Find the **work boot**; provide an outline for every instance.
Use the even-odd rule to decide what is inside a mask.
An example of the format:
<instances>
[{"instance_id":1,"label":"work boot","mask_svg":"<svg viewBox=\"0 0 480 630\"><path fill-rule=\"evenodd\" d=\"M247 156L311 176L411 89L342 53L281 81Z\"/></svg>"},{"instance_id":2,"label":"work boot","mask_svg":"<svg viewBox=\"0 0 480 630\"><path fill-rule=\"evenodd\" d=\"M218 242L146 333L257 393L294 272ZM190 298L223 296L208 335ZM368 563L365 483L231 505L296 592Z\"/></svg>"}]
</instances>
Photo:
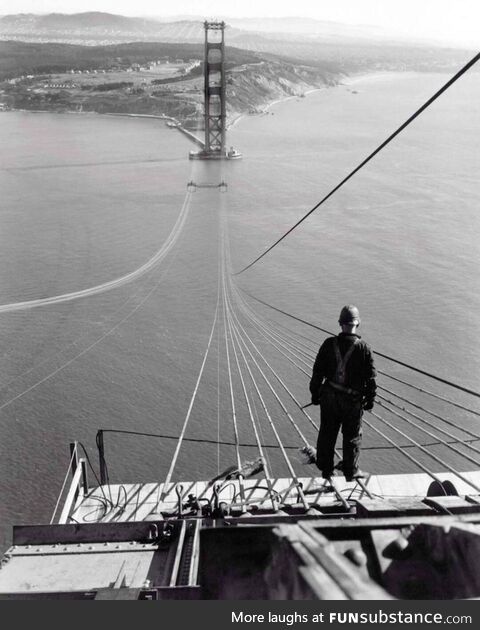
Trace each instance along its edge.
<instances>
[{"instance_id":1,"label":"work boot","mask_svg":"<svg viewBox=\"0 0 480 630\"><path fill-rule=\"evenodd\" d=\"M367 477L368 473L359 470L354 473L350 475L346 474L345 473L345 478L347 482L350 482L359 479L363 479Z\"/></svg>"},{"instance_id":2,"label":"work boot","mask_svg":"<svg viewBox=\"0 0 480 630\"><path fill-rule=\"evenodd\" d=\"M321 475L323 479L327 479L327 480L336 475L336 474L335 470L331 471L322 471L322 473Z\"/></svg>"}]
</instances>

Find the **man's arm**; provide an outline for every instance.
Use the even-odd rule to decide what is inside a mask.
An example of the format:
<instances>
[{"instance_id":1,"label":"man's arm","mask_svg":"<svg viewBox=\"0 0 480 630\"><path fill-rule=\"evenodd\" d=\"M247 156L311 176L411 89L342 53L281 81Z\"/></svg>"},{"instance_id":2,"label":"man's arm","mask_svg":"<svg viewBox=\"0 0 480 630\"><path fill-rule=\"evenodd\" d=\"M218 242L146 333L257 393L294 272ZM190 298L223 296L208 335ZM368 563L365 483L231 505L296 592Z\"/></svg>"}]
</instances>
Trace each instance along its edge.
<instances>
[{"instance_id":1,"label":"man's arm","mask_svg":"<svg viewBox=\"0 0 480 630\"><path fill-rule=\"evenodd\" d=\"M376 370L375 368L373 354L369 346L367 346L365 356L365 380L364 395L363 408L366 410L370 410L373 408L375 399L377 386L376 383Z\"/></svg>"},{"instance_id":2,"label":"man's arm","mask_svg":"<svg viewBox=\"0 0 480 630\"><path fill-rule=\"evenodd\" d=\"M317 355L313 368L310 384L311 401L315 405L319 405L319 395L321 386L325 377L325 341L320 348Z\"/></svg>"}]
</instances>

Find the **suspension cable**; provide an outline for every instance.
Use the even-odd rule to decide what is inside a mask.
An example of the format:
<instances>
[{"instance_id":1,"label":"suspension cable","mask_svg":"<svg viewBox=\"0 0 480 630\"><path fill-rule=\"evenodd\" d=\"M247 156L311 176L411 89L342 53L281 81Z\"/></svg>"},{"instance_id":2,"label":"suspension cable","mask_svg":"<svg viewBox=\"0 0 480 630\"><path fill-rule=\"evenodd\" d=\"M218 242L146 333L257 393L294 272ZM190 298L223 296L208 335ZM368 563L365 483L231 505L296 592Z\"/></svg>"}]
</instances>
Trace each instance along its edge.
<instances>
[{"instance_id":1,"label":"suspension cable","mask_svg":"<svg viewBox=\"0 0 480 630\"><path fill-rule=\"evenodd\" d=\"M480 398L480 393L447 380L433 374L420 369L378 351L372 350L373 354L377 355L392 362L402 366L442 383L472 395L476 397ZM289 313L270 304L252 295L246 291L242 290L247 295L258 302L280 313L306 325L330 335L334 335L334 333L330 331Z\"/></svg>"},{"instance_id":2,"label":"suspension cable","mask_svg":"<svg viewBox=\"0 0 480 630\"><path fill-rule=\"evenodd\" d=\"M442 482L436 474L431 471L428 467L423 464L418 460L407 452L405 452L405 449L397 444L390 438L384 433L370 422L364 418L364 423L372 430L378 434L394 447L400 454L409 460L430 476L434 480L438 482L443 489ZM377 415L372 412L369 412L375 415ZM377 417L381 419L378 415Z\"/></svg>"},{"instance_id":3,"label":"suspension cable","mask_svg":"<svg viewBox=\"0 0 480 630\"><path fill-rule=\"evenodd\" d=\"M292 232L315 211L360 170L411 123L441 95L452 85L480 59L480 53L478 53L466 64L413 114L355 168L310 210L260 255L254 260L234 275L239 275L253 266L265 256Z\"/></svg>"},{"instance_id":4,"label":"suspension cable","mask_svg":"<svg viewBox=\"0 0 480 630\"><path fill-rule=\"evenodd\" d=\"M295 484L305 509L309 508L308 503L306 500L299 482L289 458L285 450L282 442L266 404L264 399L261 393L255 378L249 365L242 348L242 343L248 352L248 348L244 340L239 337L238 330L236 327L235 322L232 321L234 335L237 340L238 346L243 358L252 383L259 399L268 421L278 443L288 469Z\"/></svg>"},{"instance_id":5,"label":"suspension cable","mask_svg":"<svg viewBox=\"0 0 480 630\"><path fill-rule=\"evenodd\" d=\"M476 438L480 439L480 435L463 428L457 427L454 423L440 415L421 406L393 391L380 385L377 387L400 399L449 425L454 427L458 430L468 434ZM454 439L456 443L460 443L475 451L480 453L480 450L475 447L467 441L463 440L449 432L440 428L402 406L378 394L378 397L382 398L391 404L415 417L423 422ZM296 362L291 361L295 366L308 376L307 372L300 367ZM277 345L271 342L283 356L288 357ZM259 318L255 318L259 325L266 331L266 326L261 324ZM278 340L279 334L267 331L267 334L276 336ZM291 344L280 338L284 345L289 345L295 347ZM305 351L302 352L306 356L313 357ZM297 347L300 353L302 349ZM295 356L299 356L292 352ZM306 366L306 362L302 361ZM384 373L379 371L379 373Z\"/></svg>"},{"instance_id":6,"label":"suspension cable","mask_svg":"<svg viewBox=\"0 0 480 630\"><path fill-rule=\"evenodd\" d=\"M475 415L480 417L480 412L474 410L440 395L410 383L390 374L380 370L377 372L393 380L401 383L415 390L428 395Z\"/></svg>"},{"instance_id":7,"label":"suspension cable","mask_svg":"<svg viewBox=\"0 0 480 630\"><path fill-rule=\"evenodd\" d=\"M235 440L235 447L238 471L240 471L242 467L239 444L239 435L237 421L236 408L234 394L231 362L227 332L227 325L226 312L227 306L225 298L225 274L222 268L222 282L223 304L222 303L224 329L225 335L225 344L227 363L228 380L229 384L230 399L232 411L232 418ZM246 510L245 499L245 491L243 479L243 475L240 475L239 480L239 484L242 507L241 506L242 512Z\"/></svg>"},{"instance_id":8,"label":"suspension cable","mask_svg":"<svg viewBox=\"0 0 480 630\"><path fill-rule=\"evenodd\" d=\"M390 404L392 403L382 396L378 404L395 416L401 419L411 426L436 439L443 445L457 453L461 456L473 463L476 467L480 467L480 462L472 457L464 453L453 444L450 444L430 431L420 426L416 423L394 409L388 406L385 402ZM444 431L437 427L433 427L442 432ZM416 416L419 420L423 421L423 419ZM426 425L432 426L431 422ZM447 435L452 436L447 431Z\"/></svg>"},{"instance_id":9,"label":"suspension cable","mask_svg":"<svg viewBox=\"0 0 480 630\"><path fill-rule=\"evenodd\" d=\"M478 492L480 492L480 487L473 482L469 480L440 458L430 452L424 447L422 445L386 420L373 411L369 411L373 416L385 424L391 429L398 433L408 440L431 458L452 472L453 474L472 487Z\"/></svg>"},{"instance_id":10,"label":"suspension cable","mask_svg":"<svg viewBox=\"0 0 480 630\"><path fill-rule=\"evenodd\" d=\"M458 427L455 423L448 419L430 410L425 408L418 404L405 398L392 390L388 389L383 386L379 386L379 388L388 393L416 408L426 413L448 425L453 427L462 432L467 434L471 436L476 440L480 440L480 435L467 429L462 427Z\"/></svg>"},{"instance_id":11,"label":"suspension cable","mask_svg":"<svg viewBox=\"0 0 480 630\"><path fill-rule=\"evenodd\" d=\"M274 396L282 408L288 419L306 446L308 445L308 441L281 400L273 387L251 352L247 345L245 345L246 349L258 370ZM235 319L240 329L243 333L245 338L247 339L263 361L276 376L276 374L268 362L263 354L258 348L239 321L238 317L234 314ZM288 393L288 389L285 386L285 388ZM298 401L295 401L299 407ZM277 379L281 382L280 378Z\"/></svg>"},{"instance_id":12,"label":"suspension cable","mask_svg":"<svg viewBox=\"0 0 480 630\"><path fill-rule=\"evenodd\" d=\"M434 412L424 408L417 404L389 389L379 385L378 388L391 394L413 406L420 409L447 424L456 428L461 431L474 437L480 439L480 435L463 428L457 427L454 423ZM379 394L376 396L382 398L391 404L429 425L435 427L439 431L454 439L456 442L464 444L470 448L480 453L480 449L478 449L472 445L449 432L446 431L422 418L416 414ZM279 335L275 333L266 330L265 326L261 324L257 317L255 318L258 323L266 332L265 334L261 333L266 338L266 334L278 339ZM284 356L288 359L287 355L273 342L269 342ZM308 376L308 373L304 370L295 362L291 361L295 366ZM281 339L284 345L294 345ZM310 356L304 350L303 352L305 356ZM294 352L289 351L295 356L299 357ZM302 348L296 348L301 352ZM306 362L301 359L305 366Z\"/></svg>"},{"instance_id":13,"label":"suspension cable","mask_svg":"<svg viewBox=\"0 0 480 630\"><path fill-rule=\"evenodd\" d=\"M277 498L276 492L273 487L272 476L268 459L263 449L259 434L259 428L255 419L255 415L252 408L253 402L250 398L247 389L244 376L241 368L239 356L237 350L238 342L235 338L231 327L231 323L227 314L227 320L229 328L230 336L238 372L241 382L242 390L247 407L249 417L251 422L261 459L264 465L265 479L271 503L274 511L277 511L278 507L276 502ZM260 421L257 415L257 420L260 425Z\"/></svg>"},{"instance_id":14,"label":"suspension cable","mask_svg":"<svg viewBox=\"0 0 480 630\"><path fill-rule=\"evenodd\" d=\"M380 395L378 396L383 399L404 411L428 425L432 426L442 433L443 433L454 439L455 443L460 443L469 448L476 451L476 452L480 452L477 448L465 441L461 440L449 432L444 430L439 427L437 427L423 418L414 413L409 411L402 407L400 407L391 401ZM418 428L433 437L437 440L441 440L436 444L442 444L450 448L471 461L478 466L480 464L476 460L463 453L449 443L444 440L440 439L435 435L430 432L426 431L420 427L419 427L413 423ZM285 354L282 351L274 342L270 341L271 344L292 363L305 374L307 374L296 362L292 360ZM250 317L251 321L255 323L253 318ZM408 423L409 419L404 418ZM259 322L258 318L255 318L256 321ZM395 392L389 392L395 395ZM390 412L395 413L391 409ZM261 327L265 329L264 325ZM438 417L443 420L439 415ZM407 402L411 402L408 399ZM265 335L262 336L266 338ZM399 417L404 417L400 415ZM398 415L400 414L395 414Z\"/></svg>"},{"instance_id":15,"label":"suspension cable","mask_svg":"<svg viewBox=\"0 0 480 630\"><path fill-rule=\"evenodd\" d=\"M401 406L378 393L377 397L385 401L431 427L453 439L453 444L460 444L480 454L480 449L476 447L472 444L445 430L406 408ZM425 412L430 414L439 419L443 422L456 428L460 431L473 435L476 438L480 439L478 435L465 429L457 427L454 423L433 412L429 411L392 391L379 385L379 389L387 392L416 407L418 407ZM478 466L480 463L467 455L466 455L453 446L451 446L452 443L442 440L435 435L428 432L427 433L436 439L438 444L443 444L454 450ZM300 367L296 362L291 361L295 366L308 376L307 372ZM274 342L271 342L279 352L288 358Z\"/></svg>"},{"instance_id":16,"label":"suspension cable","mask_svg":"<svg viewBox=\"0 0 480 630\"><path fill-rule=\"evenodd\" d=\"M160 497L157 501L156 510L158 510L159 503L163 502L169 490L168 488L173 471L175 467L182 443L191 414L205 366L212 342L214 331L217 324L219 305L219 293L218 291L217 302L213 322L209 338L202 362L193 393L190 402L177 445L162 489Z\"/></svg>"},{"instance_id":17,"label":"suspension cable","mask_svg":"<svg viewBox=\"0 0 480 630\"><path fill-rule=\"evenodd\" d=\"M251 422L257 444L258 450L264 466L266 484L274 512L277 511L276 495L273 487L269 464L261 443L257 426L255 420L249 395L246 386L244 377L241 369L240 362L236 347L234 336L232 332L231 322L229 318L228 308L227 311L227 319L228 327L238 373L241 381L242 390L247 407L249 418Z\"/></svg>"}]
</instances>

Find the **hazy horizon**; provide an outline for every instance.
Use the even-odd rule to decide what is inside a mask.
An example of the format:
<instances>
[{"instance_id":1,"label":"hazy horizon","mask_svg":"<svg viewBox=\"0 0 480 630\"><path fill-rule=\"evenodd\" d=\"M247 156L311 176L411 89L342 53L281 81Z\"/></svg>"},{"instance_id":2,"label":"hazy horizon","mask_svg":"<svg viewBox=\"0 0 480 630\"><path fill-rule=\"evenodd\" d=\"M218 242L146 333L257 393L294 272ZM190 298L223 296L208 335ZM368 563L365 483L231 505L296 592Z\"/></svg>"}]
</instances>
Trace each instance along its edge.
<instances>
[{"instance_id":1,"label":"hazy horizon","mask_svg":"<svg viewBox=\"0 0 480 630\"><path fill-rule=\"evenodd\" d=\"M241 19L302 18L373 29L387 36L395 36L415 40L421 39L452 45L480 48L480 38L478 34L478 24L480 20L480 4L475 0L390 0L339 0L334 3L324 0L298 0L293 4L285 0L244 0L237 2L226 0L180 0L164 5L160 13L157 3L150 0L138 0L133 4L125 0L97 0L96 2L77 0L0 0L0 15L23 13L35 14L101 12L163 20L177 17L192 18L203 16L207 18Z\"/></svg>"}]
</instances>

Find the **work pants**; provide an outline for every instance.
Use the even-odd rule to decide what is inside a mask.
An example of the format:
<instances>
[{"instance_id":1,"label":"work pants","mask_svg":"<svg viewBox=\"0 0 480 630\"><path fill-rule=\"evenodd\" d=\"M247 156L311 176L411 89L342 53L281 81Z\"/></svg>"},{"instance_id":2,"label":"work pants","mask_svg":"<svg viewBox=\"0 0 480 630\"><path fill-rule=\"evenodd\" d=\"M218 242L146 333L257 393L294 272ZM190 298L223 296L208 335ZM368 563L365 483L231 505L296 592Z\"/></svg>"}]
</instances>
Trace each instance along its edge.
<instances>
[{"instance_id":1,"label":"work pants","mask_svg":"<svg viewBox=\"0 0 480 630\"><path fill-rule=\"evenodd\" d=\"M320 410L321 416L320 429L317 444L317 456L316 463L324 478L332 475L334 468L334 452L338 434L341 426L343 438L343 471L346 477L353 476L359 469L359 460L362 435L362 418L363 412L361 401L347 394L341 393L326 385L323 389L320 396Z\"/></svg>"}]
</instances>

